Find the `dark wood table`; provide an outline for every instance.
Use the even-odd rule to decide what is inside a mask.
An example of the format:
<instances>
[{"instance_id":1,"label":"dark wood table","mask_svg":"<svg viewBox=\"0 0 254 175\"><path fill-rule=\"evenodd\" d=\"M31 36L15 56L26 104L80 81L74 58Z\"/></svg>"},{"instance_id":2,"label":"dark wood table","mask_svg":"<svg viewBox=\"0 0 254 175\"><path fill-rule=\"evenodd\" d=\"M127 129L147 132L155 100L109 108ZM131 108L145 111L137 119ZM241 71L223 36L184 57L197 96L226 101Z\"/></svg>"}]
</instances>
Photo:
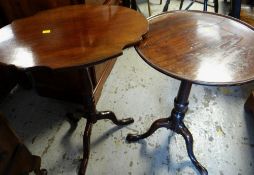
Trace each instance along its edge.
<instances>
[{"instance_id":1,"label":"dark wood table","mask_svg":"<svg viewBox=\"0 0 254 175\"><path fill-rule=\"evenodd\" d=\"M124 125L132 123L133 119L130 118L118 121L113 112L109 111L97 112L94 100L91 78L87 68L91 66L122 54L122 49L126 47L134 44L141 40L141 36L147 32L148 28L148 21L139 13L130 9L118 6L98 6L78 5L76 6L70 6L46 11L25 19L14 21L12 24L0 29L0 62L9 65L14 65L20 68L28 69L34 71L43 68L54 70L73 69L80 69L80 72L84 74L84 79L83 83L84 91L84 103L86 111L84 116L87 120L83 138L83 160L80 169L79 174L85 174L86 167L88 162L90 146L90 137L93 124L102 119L111 119L115 125Z\"/></svg>"},{"instance_id":2,"label":"dark wood table","mask_svg":"<svg viewBox=\"0 0 254 175\"><path fill-rule=\"evenodd\" d=\"M238 20L233 18L212 13L196 11L174 11L154 16L149 19L149 32L144 36L144 40L137 45L136 49L140 56L151 66L157 70L169 76L177 79L181 81L178 93L174 101L174 107L169 117L160 119L154 122L148 131L140 135L128 134L127 140L131 142L146 138L152 134L158 129L162 127L170 129L184 137L186 143L188 155L195 166L202 175L208 175L207 171L197 160L193 152L193 138L191 134L184 124L183 120L188 107L188 99L191 89L192 84L211 85L221 86L222 85L234 85L246 83L254 80L254 32L252 27L245 24Z\"/></svg>"}]
</instances>

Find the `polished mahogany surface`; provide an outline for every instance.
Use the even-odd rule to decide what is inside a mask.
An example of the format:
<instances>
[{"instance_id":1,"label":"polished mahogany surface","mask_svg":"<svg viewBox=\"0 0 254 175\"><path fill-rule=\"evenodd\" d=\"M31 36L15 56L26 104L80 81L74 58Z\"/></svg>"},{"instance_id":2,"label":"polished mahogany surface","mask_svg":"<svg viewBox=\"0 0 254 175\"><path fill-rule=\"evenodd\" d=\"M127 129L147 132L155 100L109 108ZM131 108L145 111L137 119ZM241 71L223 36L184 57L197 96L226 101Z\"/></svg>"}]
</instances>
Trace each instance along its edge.
<instances>
[{"instance_id":1,"label":"polished mahogany surface","mask_svg":"<svg viewBox=\"0 0 254 175\"><path fill-rule=\"evenodd\" d=\"M105 60L108 58L121 54L123 48L139 41L142 35L146 33L148 29L148 23L145 17L133 10L124 7L116 6L104 6L77 5L73 6L69 6L46 11L31 17L15 21L11 24L0 29L0 62L7 64L13 64L22 68L27 68L39 66L45 66L53 69L92 64Z\"/></svg>"},{"instance_id":2,"label":"polished mahogany surface","mask_svg":"<svg viewBox=\"0 0 254 175\"><path fill-rule=\"evenodd\" d=\"M254 32L252 27L232 18L216 14L196 11L174 11L155 16L149 19L149 32L144 36L144 40L137 45L136 48L138 52L145 61L156 69L168 75L181 80L187 80L197 84L218 85L231 85L243 83L254 80Z\"/></svg>"}]
</instances>

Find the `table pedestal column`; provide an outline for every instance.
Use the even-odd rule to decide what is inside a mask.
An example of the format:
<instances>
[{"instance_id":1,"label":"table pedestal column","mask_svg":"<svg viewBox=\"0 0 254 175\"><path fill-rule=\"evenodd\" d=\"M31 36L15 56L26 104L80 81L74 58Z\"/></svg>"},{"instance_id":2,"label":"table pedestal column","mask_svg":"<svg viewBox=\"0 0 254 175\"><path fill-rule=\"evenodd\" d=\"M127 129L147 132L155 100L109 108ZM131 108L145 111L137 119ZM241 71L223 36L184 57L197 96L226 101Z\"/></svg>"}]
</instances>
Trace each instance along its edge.
<instances>
[{"instance_id":1,"label":"table pedestal column","mask_svg":"<svg viewBox=\"0 0 254 175\"><path fill-rule=\"evenodd\" d=\"M83 157L82 162L80 166L79 173L79 175L85 175L89 157L90 149L90 138L93 124L102 119L108 119L112 121L115 124L119 126L124 125L126 125L134 122L135 121L131 118L127 118L122 120L118 120L113 112L109 111L104 111L100 112L96 110L96 108L93 93L93 87L90 75L88 68L86 68L84 72L84 82L83 80L84 88L84 92L83 96L84 100L84 105L86 106L85 110L86 109L85 113L83 117L87 119L86 125L83 137Z\"/></svg>"},{"instance_id":2,"label":"table pedestal column","mask_svg":"<svg viewBox=\"0 0 254 175\"><path fill-rule=\"evenodd\" d=\"M141 139L143 139L151 135L158 129L162 127L172 130L178 134L180 134L184 137L186 144L188 154L192 162L198 170L199 171L201 175L207 175L208 173L206 169L198 162L193 152L193 139L192 135L185 125L183 121L186 111L187 113L188 107L188 100L192 84L191 82L186 81L182 81L178 92L177 96L174 101L174 107L169 118L164 118L156 120L151 126L149 130L145 133L140 135L128 134L126 139L130 142L137 141Z\"/></svg>"}]
</instances>

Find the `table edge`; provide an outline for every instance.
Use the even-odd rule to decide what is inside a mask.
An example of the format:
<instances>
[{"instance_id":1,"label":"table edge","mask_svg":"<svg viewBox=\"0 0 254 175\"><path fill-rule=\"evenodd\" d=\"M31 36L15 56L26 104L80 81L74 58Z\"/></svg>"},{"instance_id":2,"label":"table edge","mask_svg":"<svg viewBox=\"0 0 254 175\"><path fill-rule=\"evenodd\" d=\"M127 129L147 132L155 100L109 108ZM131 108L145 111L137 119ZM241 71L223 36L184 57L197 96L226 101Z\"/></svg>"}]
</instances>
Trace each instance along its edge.
<instances>
[{"instance_id":1,"label":"table edge","mask_svg":"<svg viewBox=\"0 0 254 175\"><path fill-rule=\"evenodd\" d=\"M164 70L165 69L160 68L145 58L145 56L139 51L138 46L139 45L135 45L134 47L137 52L142 59L149 65L156 70L166 75L176 79L180 81L187 81L196 84L200 85L215 86L231 86L240 85L254 81L254 77L244 80L240 81L228 82L210 82L194 80L189 80L191 79L181 77L176 74L174 74ZM238 19L233 17L215 13L211 12L207 12L195 10L175 10L171 11L163 12L161 13L147 18L148 22L153 19L159 16L164 15L170 13L182 13L187 12L204 13L213 15L218 16L225 17L240 23L248 27L252 30L254 31L254 27Z\"/></svg>"}]
</instances>

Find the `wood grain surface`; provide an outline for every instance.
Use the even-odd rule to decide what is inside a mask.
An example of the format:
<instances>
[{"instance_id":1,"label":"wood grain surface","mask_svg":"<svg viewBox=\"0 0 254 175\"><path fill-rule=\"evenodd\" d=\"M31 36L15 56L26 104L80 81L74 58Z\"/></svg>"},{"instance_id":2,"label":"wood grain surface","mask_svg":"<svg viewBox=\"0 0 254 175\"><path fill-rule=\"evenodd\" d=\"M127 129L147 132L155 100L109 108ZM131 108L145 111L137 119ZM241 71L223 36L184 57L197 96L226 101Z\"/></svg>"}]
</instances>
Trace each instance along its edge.
<instances>
[{"instance_id":1,"label":"wood grain surface","mask_svg":"<svg viewBox=\"0 0 254 175\"><path fill-rule=\"evenodd\" d=\"M149 19L149 32L144 36L144 40L136 46L137 51L146 62L156 69L168 75L181 80L187 80L197 84L216 85L233 85L248 82L254 80L254 32L252 27L235 19L217 14L197 11L174 11L155 16Z\"/></svg>"},{"instance_id":2,"label":"wood grain surface","mask_svg":"<svg viewBox=\"0 0 254 175\"><path fill-rule=\"evenodd\" d=\"M12 24L0 29L0 62L7 64L12 64L22 68L29 68L39 66L45 66L53 69L87 65L96 63L121 54L124 47L131 45L141 40L141 36L147 32L148 28L148 21L139 13L130 9L118 6L106 6L74 5L50 10L43 12L31 17L15 21Z\"/></svg>"}]
</instances>

